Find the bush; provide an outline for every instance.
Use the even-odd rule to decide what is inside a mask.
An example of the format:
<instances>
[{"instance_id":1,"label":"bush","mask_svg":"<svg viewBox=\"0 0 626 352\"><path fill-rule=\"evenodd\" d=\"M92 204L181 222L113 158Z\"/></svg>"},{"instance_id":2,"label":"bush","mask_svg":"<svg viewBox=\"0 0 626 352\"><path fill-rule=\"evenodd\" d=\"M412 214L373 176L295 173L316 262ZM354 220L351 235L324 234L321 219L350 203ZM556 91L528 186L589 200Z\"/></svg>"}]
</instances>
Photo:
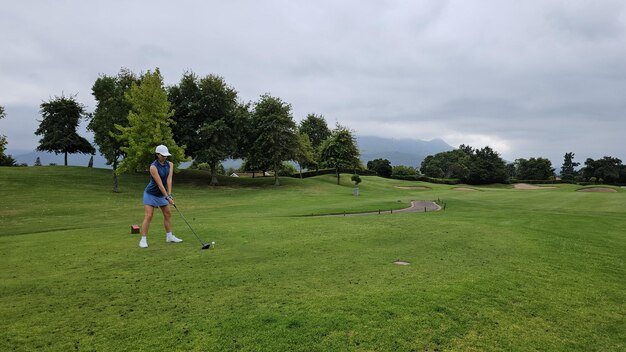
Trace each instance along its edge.
<instances>
[{"instance_id":1,"label":"bush","mask_svg":"<svg viewBox=\"0 0 626 352\"><path fill-rule=\"evenodd\" d=\"M189 165L189 169L192 169L204 171L210 171L210 166L209 164L205 162L199 163L194 160L190 166ZM217 175L225 175L226 171L223 165L221 163L217 166L216 171Z\"/></svg>"},{"instance_id":2,"label":"bush","mask_svg":"<svg viewBox=\"0 0 626 352\"><path fill-rule=\"evenodd\" d=\"M407 176L420 175L420 172L415 168L410 166L398 165L392 167L392 179L396 176Z\"/></svg>"},{"instance_id":3,"label":"bush","mask_svg":"<svg viewBox=\"0 0 626 352\"><path fill-rule=\"evenodd\" d=\"M460 179L452 179L436 178L430 177L423 175L397 175L391 177L394 179L404 180L411 181L419 181L432 183L441 184L455 185L460 183Z\"/></svg>"},{"instance_id":4,"label":"bush","mask_svg":"<svg viewBox=\"0 0 626 352\"><path fill-rule=\"evenodd\" d=\"M297 168L296 170L295 166L288 162L283 162L278 172L278 176L292 176L297 173Z\"/></svg>"}]
</instances>

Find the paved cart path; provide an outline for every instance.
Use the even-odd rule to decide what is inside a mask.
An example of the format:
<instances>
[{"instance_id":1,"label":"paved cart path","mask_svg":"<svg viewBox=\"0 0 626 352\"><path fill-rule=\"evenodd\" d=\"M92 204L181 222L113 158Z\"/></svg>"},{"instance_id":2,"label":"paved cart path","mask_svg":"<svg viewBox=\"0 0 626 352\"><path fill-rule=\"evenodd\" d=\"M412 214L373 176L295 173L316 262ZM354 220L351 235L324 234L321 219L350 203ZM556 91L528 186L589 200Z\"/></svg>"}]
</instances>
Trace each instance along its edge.
<instances>
[{"instance_id":1,"label":"paved cart path","mask_svg":"<svg viewBox=\"0 0 626 352\"><path fill-rule=\"evenodd\" d=\"M393 214L397 213L420 212L429 212L442 210L440 206L434 202L430 201L417 201L413 200L410 207L391 211L391 210L383 211L385 210L371 212L359 213L336 214L328 215L320 215L323 216L353 216L374 215Z\"/></svg>"}]
</instances>

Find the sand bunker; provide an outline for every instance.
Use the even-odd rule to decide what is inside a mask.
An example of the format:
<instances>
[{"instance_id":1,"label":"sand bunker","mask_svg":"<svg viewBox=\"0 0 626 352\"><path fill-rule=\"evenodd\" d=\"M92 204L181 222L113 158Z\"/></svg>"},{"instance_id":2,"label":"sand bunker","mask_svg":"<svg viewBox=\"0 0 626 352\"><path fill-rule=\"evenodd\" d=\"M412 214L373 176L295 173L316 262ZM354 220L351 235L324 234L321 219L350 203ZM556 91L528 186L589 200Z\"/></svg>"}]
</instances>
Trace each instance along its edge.
<instances>
[{"instance_id":1,"label":"sand bunker","mask_svg":"<svg viewBox=\"0 0 626 352\"><path fill-rule=\"evenodd\" d=\"M594 187L590 188L585 188L577 190L577 191L582 192L590 192L609 193L614 193L618 191L616 190L611 188L601 187Z\"/></svg>"},{"instance_id":2,"label":"sand bunker","mask_svg":"<svg viewBox=\"0 0 626 352\"><path fill-rule=\"evenodd\" d=\"M454 188L452 189L454 190L459 191L472 192L477 191L479 190L471 188L465 187L456 187Z\"/></svg>"},{"instance_id":3,"label":"sand bunker","mask_svg":"<svg viewBox=\"0 0 626 352\"><path fill-rule=\"evenodd\" d=\"M400 265L408 265L412 264L409 262L403 261L397 260L399 261L394 261L393 264Z\"/></svg>"},{"instance_id":4,"label":"sand bunker","mask_svg":"<svg viewBox=\"0 0 626 352\"><path fill-rule=\"evenodd\" d=\"M545 189L553 189L558 187L550 186L539 186L523 183L518 183L513 185L513 187L516 189L530 190Z\"/></svg>"},{"instance_id":5,"label":"sand bunker","mask_svg":"<svg viewBox=\"0 0 626 352\"><path fill-rule=\"evenodd\" d=\"M429 190L432 188L421 186L395 186L395 188L411 190Z\"/></svg>"}]
</instances>

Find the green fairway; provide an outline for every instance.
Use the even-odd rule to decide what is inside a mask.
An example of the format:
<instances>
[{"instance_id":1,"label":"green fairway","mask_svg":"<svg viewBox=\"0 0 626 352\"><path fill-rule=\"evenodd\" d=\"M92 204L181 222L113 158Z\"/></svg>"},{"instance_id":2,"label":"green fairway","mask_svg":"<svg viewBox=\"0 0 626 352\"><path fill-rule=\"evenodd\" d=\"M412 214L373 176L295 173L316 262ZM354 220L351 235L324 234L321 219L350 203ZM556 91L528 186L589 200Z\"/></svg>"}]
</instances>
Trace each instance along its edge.
<instances>
[{"instance_id":1,"label":"green fairway","mask_svg":"<svg viewBox=\"0 0 626 352\"><path fill-rule=\"evenodd\" d=\"M304 179L281 178L281 187L273 187L273 178L239 179L221 178L222 186L208 188L208 174L186 170L173 176L176 203L200 238L217 242L216 249L204 250L179 215L173 210L174 234L185 241L179 244L166 243L160 211L155 212L147 249L138 248L139 236L130 234L130 225L141 224L143 214L142 193L148 179L146 175L121 176L119 194L111 193L111 170L72 167L0 168L0 187L5 195L0 207L0 351L523 351L622 351L626 349L626 190L618 188L616 193L576 192L581 186L567 185L537 190L520 190L505 186L470 186L474 191L455 190L455 186L393 180L363 176L358 197L353 196L350 175L342 175L341 185L330 175ZM439 200L447 207L444 211L346 217L310 216L408 208L411 200ZM412 263L404 266L392 264L396 259ZM406 189L397 186L424 186L428 189Z\"/></svg>"}]
</instances>

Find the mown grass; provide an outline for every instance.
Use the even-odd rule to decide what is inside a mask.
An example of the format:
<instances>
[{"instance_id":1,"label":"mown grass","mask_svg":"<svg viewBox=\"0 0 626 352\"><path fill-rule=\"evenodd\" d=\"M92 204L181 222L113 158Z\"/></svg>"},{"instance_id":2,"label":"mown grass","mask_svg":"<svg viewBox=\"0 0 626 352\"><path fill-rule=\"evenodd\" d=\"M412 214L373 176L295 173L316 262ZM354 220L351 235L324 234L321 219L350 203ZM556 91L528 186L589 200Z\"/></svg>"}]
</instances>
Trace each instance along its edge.
<instances>
[{"instance_id":1,"label":"mown grass","mask_svg":"<svg viewBox=\"0 0 626 352\"><path fill-rule=\"evenodd\" d=\"M307 179L281 179L282 187L272 187L273 179L221 179L223 186L208 188L206 174L185 171L175 176L174 192L180 209L201 237L218 242L216 249L204 252L181 218L174 212L175 233L186 241L180 244L165 243L159 214L152 224L148 250L137 247L139 236L130 234L130 225L142 222L141 193L147 181L146 175L122 176L120 194L111 193L111 171L73 167L35 167L27 168L0 168L0 187L6 195L0 207L0 350L17 351L43 350L200 351L522 351L616 351L625 349L626 253L626 193L576 193L577 185L560 185L558 189L516 190L504 187L475 187L479 192L461 192L450 186L363 177L359 197L353 197L348 174L338 187L331 175ZM312 217L308 215L404 208L412 200L440 199L446 203L446 211L357 217ZM394 186L428 186L429 190L406 190ZM394 266L395 259L411 262L410 266Z\"/></svg>"}]
</instances>

